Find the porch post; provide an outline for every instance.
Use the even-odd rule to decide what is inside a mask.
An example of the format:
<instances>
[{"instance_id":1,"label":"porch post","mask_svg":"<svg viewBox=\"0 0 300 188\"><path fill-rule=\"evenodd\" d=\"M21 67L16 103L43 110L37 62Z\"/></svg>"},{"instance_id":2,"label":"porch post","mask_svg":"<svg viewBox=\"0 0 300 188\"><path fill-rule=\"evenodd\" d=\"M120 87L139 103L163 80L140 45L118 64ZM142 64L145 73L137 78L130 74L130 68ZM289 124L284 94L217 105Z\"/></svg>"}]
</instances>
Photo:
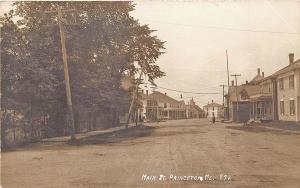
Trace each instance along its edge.
<instances>
[{"instance_id":1,"label":"porch post","mask_svg":"<svg viewBox=\"0 0 300 188\"><path fill-rule=\"evenodd\" d=\"M299 71L296 70L294 73L294 82L295 98L294 102L295 104L295 110L296 122L300 121L299 120L298 113L298 94L299 84L298 82L300 78L299 79L300 74L299 76Z\"/></svg>"}]
</instances>

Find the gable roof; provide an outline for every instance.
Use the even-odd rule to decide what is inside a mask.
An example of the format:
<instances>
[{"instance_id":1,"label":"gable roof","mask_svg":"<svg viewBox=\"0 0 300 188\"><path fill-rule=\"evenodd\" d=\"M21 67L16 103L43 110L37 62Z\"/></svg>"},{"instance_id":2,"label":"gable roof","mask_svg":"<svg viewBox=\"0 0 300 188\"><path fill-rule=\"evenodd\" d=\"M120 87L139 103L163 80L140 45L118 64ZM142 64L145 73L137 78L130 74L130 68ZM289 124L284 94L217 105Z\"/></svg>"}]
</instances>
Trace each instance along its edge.
<instances>
[{"instance_id":1,"label":"gable roof","mask_svg":"<svg viewBox=\"0 0 300 188\"><path fill-rule=\"evenodd\" d=\"M182 104L183 106L184 102L185 101L178 101L160 92L156 91L155 91L148 96L150 98L154 98L154 99L165 103L176 104Z\"/></svg>"},{"instance_id":2,"label":"gable roof","mask_svg":"<svg viewBox=\"0 0 300 188\"><path fill-rule=\"evenodd\" d=\"M201 109L202 108L197 105L194 106L195 108L196 109L200 112L204 111Z\"/></svg>"},{"instance_id":3,"label":"gable roof","mask_svg":"<svg viewBox=\"0 0 300 188\"><path fill-rule=\"evenodd\" d=\"M263 79L265 78L261 75L257 75L248 83L253 84L254 84L254 83Z\"/></svg>"},{"instance_id":4,"label":"gable roof","mask_svg":"<svg viewBox=\"0 0 300 188\"><path fill-rule=\"evenodd\" d=\"M300 59L299 59L294 62L295 63L290 64L287 66L281 69L273 74L271 75L273 76L277 76L281 74L283 74L290 71L297 69L300 69Z\"/></svg>"},{"instance_id":5,"label":"gable roof","mask_svg":"<svg viewBox=\"0 0 300 188\"><path fill-rule=\"evenodd\" d=\"M269 80L275 79L276 77L277 76L296 69L300 69L300 59L299 59L294 62L295 63L290 64L287 66L277 71L271 75L267 77L265 77L261 79L254 82L254 84L258 84Z\"/></svg>"},{"instance_id":6,"label":"gable roof","mask_svg":"<svg viewBox=\"0 0 300 188\"><path fill-rule=\"evenodd\" d=\"M258 84L268 81L272 80L274 78L271 74L270 76L265 77L262 79L258 80L253 84Z\"/></svg>"}]
</instances>

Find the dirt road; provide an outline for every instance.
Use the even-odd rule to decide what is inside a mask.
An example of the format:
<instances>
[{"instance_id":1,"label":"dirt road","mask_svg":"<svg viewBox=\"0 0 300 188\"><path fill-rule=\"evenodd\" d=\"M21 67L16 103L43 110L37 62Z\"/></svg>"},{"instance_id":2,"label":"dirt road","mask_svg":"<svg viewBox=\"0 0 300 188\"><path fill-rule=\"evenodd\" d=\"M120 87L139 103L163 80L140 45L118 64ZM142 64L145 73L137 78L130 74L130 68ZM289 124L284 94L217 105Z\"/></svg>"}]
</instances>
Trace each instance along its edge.
<instances>
[{"instance_id":1,"label":"dirt road","mask_svg":"<svg viewBox=\"0 0 300 188\"><path fill-rule=\"evenodd\" d=\"M240 128L236 125L217 123L213 125L205 119L197 119L193 120L184 120L170 121L144 127L136 128L126 131L117 131L89 137L80 140L77 146L69 146L64 144L50 143L11 152L2 153L2 187L7 188L81 188L126 187L130 188L137 187L233 187L241 188L252 187L280 188L287 187L299 187L300 183L300 132L287 132L283 130L275 130L267 129L254 131Z\"/></svg>"}]
</instances>

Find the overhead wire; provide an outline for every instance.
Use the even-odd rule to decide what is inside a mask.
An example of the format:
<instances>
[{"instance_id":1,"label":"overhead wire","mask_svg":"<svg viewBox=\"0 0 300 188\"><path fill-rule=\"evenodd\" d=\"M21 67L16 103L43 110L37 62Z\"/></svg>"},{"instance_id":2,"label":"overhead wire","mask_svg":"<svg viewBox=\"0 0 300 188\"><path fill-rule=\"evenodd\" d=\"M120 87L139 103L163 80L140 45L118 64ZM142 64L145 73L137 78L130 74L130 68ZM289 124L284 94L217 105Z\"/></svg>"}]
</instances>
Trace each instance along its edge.
<instances>
[{"instance_id":1,"label":"overhead wire","mask_svg":"<svg viewBox=\"0 0 300 188\"><path fill-rule=\"evenodd\" d=\"M160 23L174 25L182 26L187 27L196 27L209 29L220 30L234 31L245 32L262 33L279 34L299 35L300 35L300 33L299 32L295 32L277 31L262 30L248 29L244 29L228 27L213 26L201 25L197 25L185 24L173 22L166 22L150 20L142 20L146 22Z\"/></svg>"}]
</instances>

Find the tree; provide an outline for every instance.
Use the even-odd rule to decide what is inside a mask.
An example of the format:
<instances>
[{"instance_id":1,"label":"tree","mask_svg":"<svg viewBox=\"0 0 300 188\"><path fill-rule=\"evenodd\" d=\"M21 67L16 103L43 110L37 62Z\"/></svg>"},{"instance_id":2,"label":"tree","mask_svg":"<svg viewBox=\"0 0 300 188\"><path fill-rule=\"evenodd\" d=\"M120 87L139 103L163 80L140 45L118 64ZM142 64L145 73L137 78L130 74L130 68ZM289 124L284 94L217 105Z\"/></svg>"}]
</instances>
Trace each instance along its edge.
<instances>
[{"instance_id":1,"label":"tree","mask_svg":"<svg viewBox=\"0 0 300 188\"><path fill-rule=\"evenodd\" d=\"M164 48L164 42L160 41L156 36L152 36L153 31L146 25L141 25L130 15L130 11L134 10L134 5L130 2L15 2L16 11L9 14L3 24L3 36L2 49L4 49L1 61L6 72L3 76L5 77L4 86L5 98L15 101L25 106L24 113L27 119L34 113L35 116L48 116L52 123L52 128L63 134L61 127L61 113L66 105L59 30L57 22L57 14L44 12L57 10L59 5L64 10L76 10L71 12L64 12L64 20L73 24L65 24L66 38L72 94L74 106L77 111L89 110L93 114L108 112L120 113L128 109L130 94L121 88L121 79L126 73L136 74L139 68L134 65L136 61L143 72L147 75L152 83L155 79L165 75L156 63ZM11 21L14 15L23 18L15 24ZM3 104L4 108L15 108L11 102Z\"/></svg>"}]
</instances>

